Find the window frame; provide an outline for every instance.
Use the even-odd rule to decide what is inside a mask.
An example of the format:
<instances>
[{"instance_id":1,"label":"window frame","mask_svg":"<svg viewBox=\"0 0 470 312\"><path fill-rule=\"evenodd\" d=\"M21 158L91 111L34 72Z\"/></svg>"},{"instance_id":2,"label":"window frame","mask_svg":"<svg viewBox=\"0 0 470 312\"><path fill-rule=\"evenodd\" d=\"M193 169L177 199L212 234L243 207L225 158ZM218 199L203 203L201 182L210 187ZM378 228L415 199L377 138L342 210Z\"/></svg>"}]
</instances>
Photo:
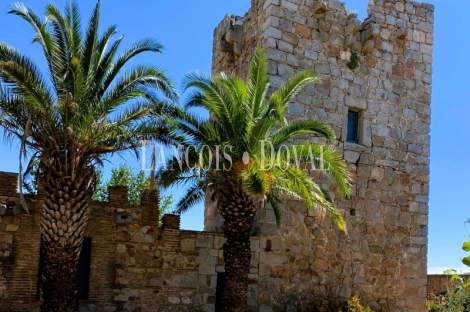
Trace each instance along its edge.
<instances>
[{"instance_id":1,"label":"window frame","mask_svg":"<svg viewBox=\"0 0 470 312\"><path fill-rule=\"evenodd\" d=\"M360 135L359 131L360 129L361 111L348 108L347 116L346 133L346 142L356 144L360 144ZM354 135L354 140L350 139L350 115L354 115L355 120Z\"/></svg>"}]
</instances>

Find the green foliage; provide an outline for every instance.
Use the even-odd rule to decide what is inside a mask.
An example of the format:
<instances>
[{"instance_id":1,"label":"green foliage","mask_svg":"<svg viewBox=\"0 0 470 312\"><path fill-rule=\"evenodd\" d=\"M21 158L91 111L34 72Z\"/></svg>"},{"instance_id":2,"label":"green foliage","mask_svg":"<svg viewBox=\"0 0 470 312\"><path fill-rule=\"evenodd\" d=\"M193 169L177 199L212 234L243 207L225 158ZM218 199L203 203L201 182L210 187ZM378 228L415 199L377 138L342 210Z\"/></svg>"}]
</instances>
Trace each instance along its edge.
<instances>
[{"instance_id":1,"label":"green foliage","mask_svg":"<svg viewBox=\"0 0 470 312\"><path fill-rule=\"evenodd\" d=\"M43 168L62 155L74 160L69 163L71 172L83 172L102 162L109 155L131 150L138 152L142 138L168 144L182 139L168 122L168 112L179 109L171 103L179 98L172 82L157 65L133 66L135 57L145 52L160 53L164 47L153 38L142 39L127 48L121 47L122 37L114 39L118 31L115 25L103 30L99 30L100 2L96 3L89 24L82 24L77 0L67 1L64 12L51 3L46 6L44 15L37 14L29 7L21 3L11 4L9 13L18 16L31 26L34 33L33 42L40 46L48 68L44 71L31 59L15 48L0 41L0 126L4 131L6 142L17 140L21 143L20 168L22 172L22 161L29 156L31 161L38 160L39 167Z\"/></svg>"},{"instance_id":2,"label":"green foliage","mask_svg":"<svg viewBox=\"0 0 470 312\"><path fill-rule=\"evenodd\" d=\"M363 307L360 302L359 298L356 296L354 296L350 298L347 303L347 312L372 312L372 311L369 306Z\"/></svg>"},{"instance_id":3,"label":"green foliage","mask_svg":"<svg viewBox=\"0 0 470 312\"><path fill-rule=\"evenodd\" d=\"M351 56L349 62L346 64L348 68L352 70L356 69L359 65L359 57L356 51L355 50L351 50Z\"/></svg>"},{"instance_id":4,"label":"green foliage","mask_svg":"<svg viewBox=\"0 0 470 312\"><path fill-rule=\"evenodd\" d=\"M470 252L470 241L465 241L462 246L462 248L466 253ZM462 259L462 263L470 267L470 254ZM470 236L469 237L470 239Z\"/></svg>"},{"instance_id":5,"label":"green foliage","mask_svg":"<svg viewBox=\"0 0 470 312\"><path fill-rule=\"evenodd\" d=\"M29 173L25 175L26 177L22 180L23 182L22 186L24 194L30 194L32 195L37 194L37 187L39 171L39 162L38 160L34 160L30 165L30 169L29 167L27 171Z\"/></svg>"},{"instance_id":6,"label":"green foliage","mask_svg":"<svg viewBox=\"0 0 470 312\"><path fill-rule=\"evenodd\" d=\"M428 312L470 312L470 288L463 288L459 291L455 292L450 292L444 295L437 296L431 300L428 304Z\"/></svg>"},{"instance_id":7,"label":"green foliage","mask_svg":"<svg viewBox=\"0 0 470 312\"><path fill-rule=\"evenodd\" d=\"M149 188L150 184L150 178L145 175L144 170L136 173L132 170L132 168L122 163L121 165L111 170L111 176L110 180L105 182L103 179L103 173L102 169L96 170L95 181L95 188L93 196L93 200L98 201L108 201L108 187L117 186L124 186L128 188L128 203L132 206L137 206L141 204L141 195L142 191ZM161 195L159 199L159 211L160 209L159 218L160 216L159 225L161 225L161 220L164 214L171 212L173 201L172 195Z\"/></svg>"},{"instance_id":8,"label":"green foliage","mask_svg":"<svg viewBox=\"0 0 470 312\"><path fill-rule=\"evenodd\" d=\"M193 140L185 157L197 167L191 167L186 162L182 167L178 165L181 155L175 155L165 167L177 169L160 171L160 181L164 187L174 184L189 184L189 192L177 205L177 212L183 212L204 199L207 191L216 193L228 185L239 185L246 194L265 199L273 206L278 226L281 221L281 198L286 196L304 201L309 209L323 208L340 229L345 229L345 223L328 192L308 176L300 167L306 164L306 158L313 167L320 169L331 179L339 194L344 197L349 196L351 192L351 179L347 168L341 156L335 150L333 144L336 140L334 132L327 124L317 120L305 120L288 122L286 117L290 104L301 89L309 83L318 82L320 77L313 71L304 71L297 74L269 96L269 77L267 73L267 59L264 50L257 48L245 81L231 73L225 73L212 77L207 77L197 73L190 74L185 81L186 89L193 90L185 107L198 107L207 109L213 118L202 120L188 111L178 119L178 130ZM305 135L324 139L321 144L308 140L296 145L291 145L295 139ZM302 160L303 164L295 163L293 154L298 161ZM214 159L220 162L214 165Z\"/></svg>"},{"instance_id":9,"label":"green foliage","mask_svg":"<svg viewBox=\"0 0 470 312\"><path fill-rule=\"evenodd\" d=\"M470 278L464 279L462 276L458 275L456 270L452 269L446 269L443 274L450 275L450 282L456 284L455 290L448 289L448 293L446 294L434 297L428 304L428 312L470 312ZM470 252L470 241L464 241L462 245L462 250L466 252ZM470 267L470 255L462 258L462 263ZM470 223L469 219L464 223Z\"/></svg>"}]
</instances>

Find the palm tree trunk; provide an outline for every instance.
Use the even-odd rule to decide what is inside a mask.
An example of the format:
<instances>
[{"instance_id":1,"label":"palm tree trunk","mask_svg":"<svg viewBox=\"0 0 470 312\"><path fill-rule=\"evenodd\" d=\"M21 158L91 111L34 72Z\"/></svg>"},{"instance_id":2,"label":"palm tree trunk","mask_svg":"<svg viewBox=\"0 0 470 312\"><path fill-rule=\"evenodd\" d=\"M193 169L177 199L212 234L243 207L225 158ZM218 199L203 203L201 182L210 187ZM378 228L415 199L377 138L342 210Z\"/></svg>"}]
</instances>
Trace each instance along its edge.
<instances>
[{"instance_id":1,"label":"palm tree trunk","mask_svg":"<svg viewBox=\"0 0 470 312\"><path fill-rule=\"evenodd\" d=\"M225 218L224 227L224 234L226 241L223 247L224 260L225 264L225 286L223 290L222 306L224 312L240 312L245 311L247 299L248 276L250 268L251 256L250 240L252 227L257 208L252 198L244 193L242 189L238 185L233 184L221 191L222 195L220 198L220 213Z\"/></svg>"},{"instance_id":2,"label":"palm tree trunk","mask_svg":"<svg viewBox=\"0 0 470 312\"><path fill-rule=\"evenodd\" d=\"M71 159L57 156L51 161L41 163L41 171L45 194L43 212L41 218L41 229L43 236L44 260L40 284L41 312L67 312L78 311L77 284L78 261L84 235L84 231L87 221L87 211L89 200L88 190L92 178L93 170L87 166L75 166L81 169L71 170Z\"/></svg>"}]
</instances>

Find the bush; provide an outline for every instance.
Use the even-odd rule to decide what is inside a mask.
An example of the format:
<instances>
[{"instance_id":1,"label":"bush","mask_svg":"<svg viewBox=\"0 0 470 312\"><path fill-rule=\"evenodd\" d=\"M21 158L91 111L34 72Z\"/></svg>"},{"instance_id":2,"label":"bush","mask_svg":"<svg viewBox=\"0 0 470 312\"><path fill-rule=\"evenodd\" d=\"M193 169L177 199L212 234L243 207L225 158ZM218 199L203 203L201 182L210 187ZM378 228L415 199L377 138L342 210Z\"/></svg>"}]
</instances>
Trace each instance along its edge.
<instances>
[{"instance_id":1,"label":"bush","mask_svg":"<svg viewBox=\"0 0 470 312\"><path fill-rule=\"evenodd\" d=\"M470 290L467 286L467 288L463 288L454 292L450 292L444 295L440 295L433 298L428 304L428 312L470 312Z\"/></svg>"},{"instance_id":2,"label":"bush","mask_svg":"<svg viewBox=\"0 0 470 312\"><path fill-rule=\"evenodd\" d=\"M350 298L347 303L347 311L350 312L372 312L372 311L369 306L367 306L364 308L361 304L359 298L356 296L354 296Z\"/></svg>"}]
</instances>

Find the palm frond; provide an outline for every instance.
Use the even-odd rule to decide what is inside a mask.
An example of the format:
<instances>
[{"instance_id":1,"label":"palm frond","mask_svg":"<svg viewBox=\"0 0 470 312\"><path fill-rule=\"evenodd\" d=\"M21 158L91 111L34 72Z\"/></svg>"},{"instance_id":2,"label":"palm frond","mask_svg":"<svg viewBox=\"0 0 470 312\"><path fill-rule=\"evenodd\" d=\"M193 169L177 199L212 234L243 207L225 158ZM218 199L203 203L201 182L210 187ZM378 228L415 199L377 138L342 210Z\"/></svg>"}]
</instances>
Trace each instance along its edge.
<instances>
[{"instance_id":1,"label":"palm frond","mask_svg":"<svg viewBox=\"0 0 470 312\"><path fill-rule=\"evenodd\" d=\"M317 73L311 70L307 70L299 73L285 82L283 86L277 90L270 96L269 100L269 104L267 110L268 112L272 110L279 112L280 116L284 116L284 115L287 110L288 105L294 98L303 87L309 83L314 82L319 82L319 78ZM285 122L285 120L280 120Z\"/></svg>"},{"instance_id":2,"label":"palm frond","mask_svg":"<svg viewBox=\"0 0 470 312\"><path fill-rule=\"evenodd\" d=\"M255 52L250 66L247 84L249 92L248 95L252 113L252 119L259 117L261 109L262 104L266 99L266 93L268 89L269 83L269 77L267 74L267 62L265 50L258 46Z\"/></svg>"},{"instance_id":3,"label":"palm frond","mask_svg":"<svg viewBox=\"0 0 470 312\"><path fill-rule=\"evenodd\" d=\"M146 38L141 40L140 40L132 45L123 52L114 63L112 68L107 72L103 84L102 82L102 87L99 92L99 95L102 95L106 93L113 82L118 76L125 65L132 59L136 56L142 53L147 52L162 52L163 47L158 41L152 38ZM172 100L178 99L177 93L172 93L164 94Z\"/></svg>"},{"instance_id":4,"label":"palm frond","mask_svg":"<svg viewBox=\"0 0 470 312\"><path fill-rule=\"evenodd\" d=\"M92 63L95 49L97 44L98 37L98 33L100 10L100 2L98 1L94 9L87 27L85 39L83 46L83 52L81 56L80 62L85 76L90 76L90 69L93 65Z\"/></svg>"},{"instance_id":5,"label":"palm frond","mask_svg":"<svg viewBox=\"0 0 470 312\"><path fill-rule=\"evenodd\" d=\"M49 89L49 85L42 76L37 66L30 59L23 55L17 50L9 46L4 43L0 43L0 77L4 83L10 84L13 91L22 96L29 102L33 104L37 108L45 111L50 109L55 100L54 96Z\"/></svg>"},{"instance_id":6,"label":"palm frond","mask_svg":"<svg viewBox=\"0 0 470 312\"><path fill-rule=\"evenodd\" d=\"M181 200L177 203L175 212L178 214L184 213L197 204L203 201L205 197L205 183L202 179L200 182L194 185L187 190Z\"/></svg>"},{"instance_id":7,"label":"palm frond","mask_svg":"<svg viewBox=\"0 0 470 312\"><path fill-rule=\"evenodd\" d=\"M321 121L317 120L298 120L284 127L280 128L270 137L270 141L276 149L282 144L289 140L301 135L316 135L326 139L330 143L335 141L336 138L334 132L331 127L327 124Z\"/></svg>"},{"instance_id":8,"label":"palm frond","mask_svg":"<svg viewBox=\"0 0 470 312\"><path fill-rule=\"evenodd\" d=\"M79 8L78 1L74 0L67 0L67 3L65 7L65 19L68 23L68 27L63 29L68 29L68 45L67 45L71 52L71 55L77 56L80 55L81 51L82 36L81 31L81 17Z\"/></svg>"},{"instance_id":9,"label":"palm frond","mask_svg":"<svg viewBox=\"0 0 470 312\"><path fill-rule=\"evenodd\" d=\"M346 197L351 194L352 186L352 179L347 167L341 156L331 146L314 143L303 143L305 144L294 145L289 147L289 150L285 149L280 150L277 154L279 158L287 161L290 157L294 156L312 166L311 170L321 170L327 174L332 180L338 189L341 196Z\"/></svg>"}]
</instances>

